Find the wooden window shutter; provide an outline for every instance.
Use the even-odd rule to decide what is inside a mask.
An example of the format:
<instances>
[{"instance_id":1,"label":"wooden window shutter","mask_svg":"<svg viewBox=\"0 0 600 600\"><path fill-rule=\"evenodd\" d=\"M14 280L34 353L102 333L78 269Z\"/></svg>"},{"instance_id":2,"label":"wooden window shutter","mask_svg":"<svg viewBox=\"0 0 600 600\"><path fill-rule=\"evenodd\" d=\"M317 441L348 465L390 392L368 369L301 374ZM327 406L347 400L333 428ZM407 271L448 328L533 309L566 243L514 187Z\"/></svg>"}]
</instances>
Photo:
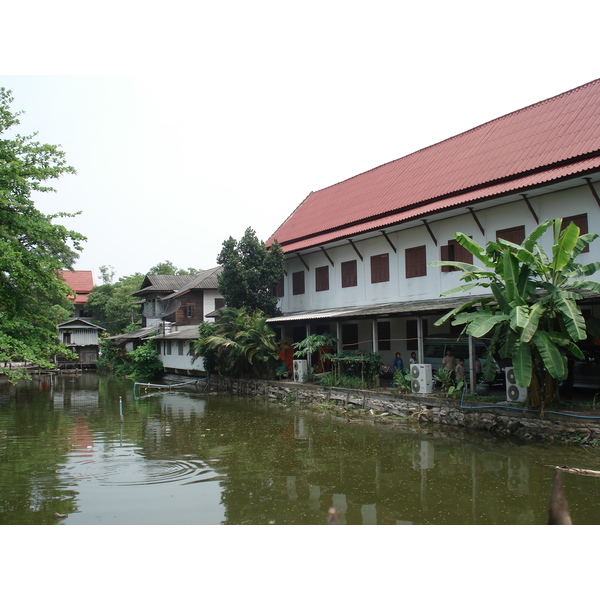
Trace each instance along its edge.
<instances>
[{"instance_id":1,"label":"wooden window shutter","mask_svg":"<svg viewBox=\"0 0 600 600\"><path fill-rule=\"evenodd\" d=\"M518 226L501 230L497 230L496 234L496 238L500 240L500 238L518 245L522 244L525 238L525 230L524 226Z\"/></svg>"},{"instance_id":2,"label":"wooden window shutter","mask_svg":"<svg viewBox=\"0 0 600 600\"><path fill-rule=\"evenodd\" d=\"M469 264L473 264L473 255L455 240L449 242L453 250L453 260Z\"/></svg>"},{"instance_id":3,"label":"wooden window shutter","mask_svg":"<svg viewBox=\"0 0 600 600\"><path fill-rule=\"evenodd\" d=\"M384 254L371 256L371 283L385 282L389 281L389 254Z\"/></svg>"},{"instance_id":4,"label":"wooden window shutter","mask_svg":"<svg viewBox=\"0 0 600 600\"><path fill-rule=\"evenodd\" d=\"M353 287L357 286L357 260L352 260L350 261L342 262L341 266L342 288L349 287Z\"/></svg>"},{"instance_id":5,"label":"wooden window shutter","mask_svg":"<svg viewBox=\"0 0 600 600\"><path fill-rule=\"evenodd\" d=\"M305 293L305 285L304 270L299 272L294 272L292 276L293 278L293 295L299 295Z\"/></svg>"},{"instance_id":6,"label":"wooden window shutter","mask_svg":"<svg viewBox=\"0 0 600 600\"><path fill-rule=\"evenodd\" d=\"M405 249L405 273L406 278L421 277L426 276L426 247L425 245L417 247Z\"/></svg>"},{"instance_id":7,"label":"wooden window shutter","mask_svg":"<svg viewBox=\"0 0 600 600\"><path fill-rule=\"evenodd\" d=\"M315 282L316 286L315 289L317 292L321 291L325 291L329 290L329 268L326 264L325 266L319 267L315 269Z\"/></svg>"},{"instance_id":8,"label":"wooden window shutter","mask_svg":"<svg viewBox=\"0 0 600 600\"><path fill-rule=\"evenodd\" d=\"M578 226L580 230L580 236L589 232L588 227L588 223L587 214L581 214L577 215L563 218L561 227L561 231L565 229L571 222ZM587 246L581 252L589 252L589 245L585 245Z\"/></svg>"},{"instance_id":9,"label":"wooden window shutter","mask_svg":"<svg viewBox=\"0 0 600 600\"><path fill-rule=\"evenodd\" d=\"M440 247L440 261L450 261L454 259L451 256L451 244L445 245ZM449 272L453 270L453 266L445 265L441 267L441 272Z\"/></svg>"}]
</instances>

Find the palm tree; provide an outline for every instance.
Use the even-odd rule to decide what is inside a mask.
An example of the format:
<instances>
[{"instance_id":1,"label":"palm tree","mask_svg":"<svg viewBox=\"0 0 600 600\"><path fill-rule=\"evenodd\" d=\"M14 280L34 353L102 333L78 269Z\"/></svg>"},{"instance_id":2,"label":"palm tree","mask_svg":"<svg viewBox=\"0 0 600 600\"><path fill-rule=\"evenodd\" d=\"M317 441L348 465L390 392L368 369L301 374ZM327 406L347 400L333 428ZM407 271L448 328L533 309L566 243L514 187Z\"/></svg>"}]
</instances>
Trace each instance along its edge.
<instances>
[{"instance_id":1,"label":"palm tree","mask_svg":"<svg viewBox=\"0 0 600 600\"><path fill-rule=\"evenodd\" d=\"M245 308L237 309L228 307L222 310L219 320L208 334L200 339L197 345L199 355L213 355L215 368L220 374L237 377L258 377L269 375L276 365L278 358L278 346L275 333L266 322L267 318L259 311L249 311Z\"/></svg>"},{"instance_id":2,"label":"palm tree","mask_svg":"<svg viewBox=\"0 0 600 600\"><path fill-rule=\"evenodd\" d=\"M464 325L463 332L478 338L492 333L492 339L484 367L485 374L493 373L492 354L497 351L501 359L511 359L517 384L529 388L531 406L540 406L542 413L546 404L558 399L558 381L566 378L568 356L584 358L577 343L586 339L588 332L600 338L600 328L597 320L591 318L586 322L577 303L582 298L584 290L600 291L600 283L584 279L600 270L600 261L581 266L576 260L589 243L598 238L598 233L580 235L580 229L573 223L562 229L562 219L544 221L530 233L520 246L502 239L487 244L484 248L462 233L454 235L457 242L476 257L484 267L453 261L438 261L429 263L434 266L450 265L462 271L461 280L464 284L441 294L451 295L478 287L488 288L491 293L489 297L472 300L453 310L437 321L436 326L452 318L452 325ZM552 255L548 256L538 242L545 231L553 227Z\"/></svg>"}]
</instances>

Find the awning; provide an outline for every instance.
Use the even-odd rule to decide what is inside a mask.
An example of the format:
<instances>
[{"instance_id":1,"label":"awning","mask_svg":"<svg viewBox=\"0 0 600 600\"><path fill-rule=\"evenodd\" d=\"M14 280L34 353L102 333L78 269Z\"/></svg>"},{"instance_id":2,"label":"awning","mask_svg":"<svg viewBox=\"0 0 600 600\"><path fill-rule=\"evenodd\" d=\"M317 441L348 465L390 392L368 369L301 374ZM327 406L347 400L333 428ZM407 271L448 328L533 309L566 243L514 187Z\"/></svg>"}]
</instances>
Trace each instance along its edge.
<instances>
[{"instance_id":1,"label":"awning","mask_svg":"<svg viewBox=\"0 0 600 600\"><path fill-rule=\"evenodd\" d=\"M473 300L489 297L488 295L464 296L399 302L371 305L336 308L288 313L280 316L269 318L266 322L273 323L280 323L294 321L321 320L337 320L367 317L385 317L412 314L419 315L447 311Z\"/></svg>"}]
</instances>

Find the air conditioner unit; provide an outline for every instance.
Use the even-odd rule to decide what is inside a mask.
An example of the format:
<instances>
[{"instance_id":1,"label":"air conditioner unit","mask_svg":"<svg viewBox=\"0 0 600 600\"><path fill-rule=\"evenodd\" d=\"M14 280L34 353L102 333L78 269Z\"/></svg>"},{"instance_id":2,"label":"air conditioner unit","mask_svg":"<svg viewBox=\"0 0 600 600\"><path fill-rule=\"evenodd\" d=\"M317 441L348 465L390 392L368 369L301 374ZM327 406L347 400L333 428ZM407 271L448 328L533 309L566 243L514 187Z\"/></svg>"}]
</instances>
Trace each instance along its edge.
<instances>
[{"instance_id":1,"label":"air conditioner unit","mask_svg":"<svg viewBox=\"0 0 600 600\"><path fill-rule=\"evenodd\" d=\"M506 367L505 372L506 390L507 402L519 402L524 403L527 398L527 388L524 388L517 385L514 373L514 367Z\"/></svg>"},{"instance_id":2,"label":"air conditioner unit","mask_svg":"<svg viewBox=\"0 0 600 600\"><path fill-rule=\"evenodd\" d=\"M296 382L304 382L308 375L308 364L307 360L293 360L293 380Z\"/></svg>"},{"instance_id":3,"label":"air conditioner unit","mask_svg":"<svg viewBox=\"0 0 600 600\"><path fill-rule=\"evenodd\" d=\"M412 393L421 393L423 394L432 393L433 389L433 385L432 364L413 364L410 368L410 373L412 377L411 386Z\"/></svg>"}]
</instances>

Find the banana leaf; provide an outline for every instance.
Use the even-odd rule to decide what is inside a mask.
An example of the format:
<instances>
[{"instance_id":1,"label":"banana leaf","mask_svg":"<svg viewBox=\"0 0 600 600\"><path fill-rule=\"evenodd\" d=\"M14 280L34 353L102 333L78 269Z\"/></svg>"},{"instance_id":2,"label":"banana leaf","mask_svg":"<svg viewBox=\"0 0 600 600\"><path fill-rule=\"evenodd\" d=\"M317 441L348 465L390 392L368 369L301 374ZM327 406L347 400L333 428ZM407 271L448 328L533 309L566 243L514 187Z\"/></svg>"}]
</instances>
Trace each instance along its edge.
<instances>
[{"instance_id":1,"label":"banana leaf","mask_svg":"<svg viewBox=\"0 0 600 600\"><path fill-rule=\"evenodd\" d=\"M562 297L556 300L555 305L559 312L562 316L563 322L569 335L573 341L580 341L586 339L587 335L585 321L581 312L576 302L568 298Z\"/></svg>"},{"instance_id":2,"label":"banana leaf","mask_svg":"<svg viewBox=\"0 0 600 600\"><path fill-rule=\"evenodd\" d=\"M570 223L559 236L552 249L554 258L552 264L552 268L556 271L563 269L572 259L572 253L577 243L579 236L580 229L574 223Z\"/></svg>"},{"instance_id":3,"label":"banana leaf","mask_svg":"<svg viewBox=\"0 0 600 600\"><path fill-rule=\"evenodd\" d=\"M466 332L474 337L479 338L484 336L500 322L508 320L508 315L502 314L496 315L480 314L467 326Z\"/></svg>"},{"instance_id":4,"label":"banana leaf","mask_svg":"<svg viewBox=\"0 0 600 600\"><path fill-rule=\"evenodd\" d=\"M551 339L547 332L538 330L534 335L532 340L540 354L545 367L551 376L556 380L561 380L566 377L565 366L561 352Z\"/></svg>"},{"instance_id":5,"label":"banana leaf","mask_svg":"<svg viewBox=\"0 0 600 600\"><path fill-rule=\"evenodd\" d=\"M537 330L538 329L539 321L545 310L545 307L539 303L535 303L529 311L527 321L523 327L520 340L523 343L529 343Z\"/></svg>"},{"instance_id":6,"label":"banana leaf","mask_svg":"<svg viewBox=\"0 0 600 600\"><path fill-rule=\"evenodd\" d=\"M513 365L515 378L519 386L528 388L531 382L532 370L532 363L531 350L528 344L517 343L513 346L512 353L512 363Z\"/></svg>"}]
</instances>

